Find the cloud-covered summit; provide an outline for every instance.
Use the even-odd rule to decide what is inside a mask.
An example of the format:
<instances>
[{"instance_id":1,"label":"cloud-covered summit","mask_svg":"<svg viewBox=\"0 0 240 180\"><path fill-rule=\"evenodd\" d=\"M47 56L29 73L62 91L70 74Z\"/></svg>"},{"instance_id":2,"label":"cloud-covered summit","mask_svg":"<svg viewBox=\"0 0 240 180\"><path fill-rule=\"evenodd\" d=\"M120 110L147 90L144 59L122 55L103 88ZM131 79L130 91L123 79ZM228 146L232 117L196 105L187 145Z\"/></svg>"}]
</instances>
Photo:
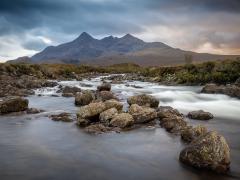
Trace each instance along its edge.
<instances>
[{"instance_id":1,"label":"cloud-covered summit","mask_svg":"<svg viewBox=\"0 0 240 180\"><path fill-rule=\"evenodd\" d=\"M13 58L24 55L31 55L41 50L50 45L55 45L69 41L77 36L84 31L89 32L95 36L100 38L110 34L117 36L122 36L123 34L130 33L146 41L160 41L175 47L194 51L227 54L240 54L240 0L204 0L200 1L190 0L131 0L127 1L121 0L45 0L38 1L28 0L16 0L12 1L6 0L0 0L0 59L6 59Z\"/></svg>"}]
</instances>

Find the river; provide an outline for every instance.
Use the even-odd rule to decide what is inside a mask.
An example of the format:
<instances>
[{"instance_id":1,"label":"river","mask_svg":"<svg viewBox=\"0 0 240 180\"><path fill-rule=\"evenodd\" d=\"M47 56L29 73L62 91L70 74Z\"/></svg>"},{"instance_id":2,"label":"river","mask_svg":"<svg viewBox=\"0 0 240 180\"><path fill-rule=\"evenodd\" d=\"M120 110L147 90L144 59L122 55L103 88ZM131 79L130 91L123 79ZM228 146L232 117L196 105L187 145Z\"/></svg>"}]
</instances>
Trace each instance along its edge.
<instances>
[{"instance_id":1,"label":"river","mask_svg":"<svg viewBox=\"0 0 240 180\"><path fill-rule=\"evenodd\" d=\"M216 130L224 136L228 142L231 150L231 169L228 175L220 175L210 172L198 170L181 164L178 160L179 152L186 146L181 141L179 137L168 133L163 128L157 127L145 127L121 133L109 133L94 135L85 133L82 129L76 126L74 121L73 123L56 122L49 119L48 115L55 113L66 112L76 114L78 108L74 104L74 98L54 97L51 95L56 95L57 88L46 88L36 90L36 95L28 97L30 107L40 108L46 111L42 113L33 115L18 113L6 115L0 117L0 179L5 180L52 179L78 179L131 180L139 179L140 180L178 179L182 180L189 179L240 179L240 173L240 100L223 95L205 94L200 93L201 87L185 86L166 86L145 82L132 81L132 82L127 81L123 84L112 84L112 90L124 104L124 108L127 108L126 98L130 96L143 93L151 94L159 99L162 106L167 105L176 108L185 115L189 111L202 109L210 112L214 115L214 119L207 121L187 120L191 125L204 124L211 130ZM90 80L76 81L62 81L58 84L64 85L81 87L83 89L95 89L100 83L101 78L97 77ZM82 83L92 85L92 87L87 87ZM130 87L132 85L139 86L139 88Z\"/></svg>"}]
</instances>

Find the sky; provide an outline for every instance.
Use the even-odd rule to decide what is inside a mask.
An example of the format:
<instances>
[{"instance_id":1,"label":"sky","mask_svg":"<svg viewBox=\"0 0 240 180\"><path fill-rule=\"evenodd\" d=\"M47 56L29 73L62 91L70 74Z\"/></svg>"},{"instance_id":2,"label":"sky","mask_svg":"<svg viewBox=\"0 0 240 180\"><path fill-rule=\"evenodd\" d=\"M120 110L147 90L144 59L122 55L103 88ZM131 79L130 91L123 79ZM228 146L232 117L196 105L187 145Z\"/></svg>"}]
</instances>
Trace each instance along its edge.
<instances>
[{"instance_id":1,"label":"sky","mask_svg":"<svg viewBox=\"0 0 240 180\"><path fill-rule=\"evenodd\" d=\"M12 59L22 56L30 56L42 50L49 45L56 45L73 40L83 32L87 32L97 38L101 38L111 35L119 37L129 33L147 42L159 41L167 44L173 47L199 52L203 52L219 54L240 54L240 0L203 0L199 1L195 0L0 0L0 61Z\"/></svg>"}]
</instances>

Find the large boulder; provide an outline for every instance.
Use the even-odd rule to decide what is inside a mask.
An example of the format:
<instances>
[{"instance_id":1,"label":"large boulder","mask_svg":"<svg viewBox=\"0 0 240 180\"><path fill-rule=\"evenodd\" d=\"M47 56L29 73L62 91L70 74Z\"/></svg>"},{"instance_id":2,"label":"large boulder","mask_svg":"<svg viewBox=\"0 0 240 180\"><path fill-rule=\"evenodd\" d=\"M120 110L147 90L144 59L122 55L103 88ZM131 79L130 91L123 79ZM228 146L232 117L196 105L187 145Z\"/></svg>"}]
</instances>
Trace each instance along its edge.
<instances>
[{"instance_id":1,"label":"large boulder","mask_svg":"<svg viewBox=\"0 0 240 180\"><path fill-rule=\"evenodd\" d=\"M192 111L188 113L187 117L192 118L190 119L204 120L208 120L213 118L213 116L210 112L206 112L202 110L197 110L199 111Z\"/></svg>"},{"instance_id":2,"label":"large boulder","mask_svg":"<svg viewBox=\"0 0 240 180\"><path fill-rule=\"evenodd\" d=\"M99 121L99 114L106 110L107 109L105 104L102 102L97 102L95 103L91 103L88 105L80 107L79 112L77 114L78 119L88 119L92 121Z\"/></svg>"},{"instance_id":3,"label":"large boulder","mask_svg":"<svg viewBox=\"0 0 240 180\"><path fill-rule=\"evenodd\" d=\"M123 104L120 102L114 99L110 99L112 100L108 100L104 102L104 103L106 107L106 109L115 108L120 112L121 112L123 108Z\"/></svg>"},{"instance_id":4,"label":"large boulder","mask_svg":"<svg viewBox=\"0 0 240 180\"><path fill-rule=\"evenodd\" d=\"M182 115L178 110L173 108L169 106L162 106L158 107L156 111L157 111L157 114L158 118L162 119L165 118L173 116L173 115L178 116L182 116Z\"/></svg>"},{"instance_id":5,"label":"large boulder","mask_svg":"<svg viewBox=\"0 0 240 180\"><path fill-rule=\"evenodd\" d=\"M110 126L122 128L125 128L130 126L134 124L134 120L132 116L133 115L131 115L128 113L121 113L119 114L118 114L115 116L113 118L110 122Z\"/></svg>"},{"instance_id":6,"label":"large boulder","mask_svg":"<svg viewBox=\"0 0 240 180\"><path fill-rule=\"evenodd\" d=\"M110 91L101 91L97 94L97 98L103 101L114 99L118 100L117 99L117 97Z\"/></svg>"},{"instance_id":7,"label":"large boulder","mask_svg":"<svg viewBox=\"0 0 240 180\"><path fill-rule=\"evenodd\" d=\"M76 94L75 97L75 105L83 106L86 105L90 104L95 98L95 96L93 92L89 90L85 90L81 92Z\"/></svg>"},{"instance_id":8,"label":"large boulder","mask_svg":"<svg viewBox=\"0 0 240 180\"><path fill-rule=\"evenodd\" d=\"M104 125L109 125L109 121L116 115L118 114L118 110L116 108L113 108L109 109L101 113L100 114L99 118L101 123L106 124Z\"/></svg>"},{"instance_id":9,"label":"large boulder","mask_svg":"<svg viewBox=\"0 0 240 180\"><path fill-rule=\"evenodd\" d=\"M103 82L101 85L97 86L97 90L100 91L110 91L111 89L111 84L107 82Z\"/></svg>"},{"instance_id":10,"label":"large boulder","mask_svg":"<svg viewBox=\"0 0 240 180\"><path fill-rule=\"evenodd\" d=\"M164 128L169 132L178 134L179 133L187 127L187 125L186 121L184 121L183 117L179 116L173 116L175 115L165 118L161 119L160 124L163 128Z\"/></svg>"},{"instance_id":11,"label":"large boulder","mask_svg":"<svg viewBox=\"0 0 240 180\"><path fill-rule=\"evenodd\" d=\"M148 106L154 108L158 107L159 104L159 100L158 100L154 97L150 95L142 94L143 95L139 95L133 96L128 98L127 101L129 105L136 104L138 104L140 106Z\"/></svg>"},{"instance_id":12,"label":"large boulder","mask_svg":"<svg viewBox=\"0 0 240 180\"><path fill-rule=\"evenodd\" d=\"M211 170L222 173L226 172L229 168L230 164L230 150L228 145L224 137L220 135L217 132L213 131L203 135L191 142L189 146L182 150L179 157L180 161L188 165L198 168L210 169Z\"/></svg>"},{"instance_id":13,"label":"large boulder","mask_svg":"<svg viewBox=\"0 0 240 180\"><path fill-rule=\"evenodd\" d=\"M155 109L147 107L143 107L136 104L134 104L130 106L129 110L129 114L131 114L133 116L135 124L136 123L145 123L153 120L157 118L157 113Z\"/></svg>"},{"instance_id":14,"label":"large boulder","mask_svg":"<svg viewBox=\"0 0 240 180\"><path fill-rule=\"evenodd\" d=\"M186 128L182 131L181 132L181 137L183 141L188 142L188 143L193 141L195 139L202 135L206 134L208 132L206 127L202 125L199 125L195 127L191 127L191 126Z\"/></svg>"},{"instance_id":15,"label":"large boulder","mask_svg":"<svg viewBox=\"0 0 240 180\"><path fill-rule=\"evenodd\" d=\"M27 110L28 106L28 100L20 97L6 97L8 98L4 98L0 99L0 114L4 114L14 112L24 111Z\"/></svg>"}]
</instances>

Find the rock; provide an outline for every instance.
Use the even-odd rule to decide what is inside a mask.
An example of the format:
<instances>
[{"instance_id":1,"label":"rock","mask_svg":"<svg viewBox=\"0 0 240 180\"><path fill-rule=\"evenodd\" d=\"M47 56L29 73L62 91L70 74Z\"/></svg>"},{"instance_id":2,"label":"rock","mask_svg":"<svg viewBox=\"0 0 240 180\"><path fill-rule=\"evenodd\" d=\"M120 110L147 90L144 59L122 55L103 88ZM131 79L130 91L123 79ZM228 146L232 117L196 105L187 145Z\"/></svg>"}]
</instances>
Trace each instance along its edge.
<instances>
[{"instance_id":1,"label":"rock","mask_svg":"<svg viewBox=\"0 0 240 180\"><path fill-rule=\"evenodd\" d=\"M240 76L235 82L234 84L237 86L240 86Z\"/></svg>"},{"instance_id":2,"label":"rock","mask_svg":"<svg viewBox=\"0 0 240 180\"><path fill-rule=\"evenodd\" d=\"M138 104L140 106L148 106L154 108L158 107L159 104L159 100L158 100L154 97L150 95L142 94L143 95L139 95L133 96L128 98L127 101L129 105L136 104Z\"/></svg>"},{"instance_id":3,"label":"rock","mask_svg":"<svg viewBox=\"0 0 240 180\"><path fill-rule=\"evenodd\" d=\"M110 99L112 100L108 100L104 102L104 103L106 107L106 109L115 108L120 112L120 110L121 112L123 108L123 104L120 102L114 99Z\"/></svg>"},{"instance_id":4,"label":"rock","mask_svg":"<svg viewBox=\"0 0 240 180\"><path fill-rule=\"evenodd\" d=\"M114 99L118 100L117 99L117 98L112 92L108 91L100 91L97 96L97 98L103 101Z\"/></svg>"},{"instance_id":5,"label":"rock","mask_svg":"<svg viewBox=\"0 0 240 180\"><path fill-rule=\"evenodd\" d=\"M182 116L182 115L178 110L173 108L169 106L162 106L158 107L156 111L157 111L157 116L161 119L173 116L173 115L178 116Z\"/></svg>"},{"instance_id":6,"label":"rock","mask_svg":"<svg viewBox=\"0 0 240 180\"><path fill-rule=\"evenodd\" d=\"M199 110L197 111L193 111L188 113L187 117L192 118L190 119L204 120L208 120L213 118L213 115L211 113L203 111L204 110Z\"/></svg>"},{"instance_id":7,"label":"rock","mask_svg":"<svg viewBox=\"0 0 240 180\"><path fill-rule=\"evenodd\" d=\"M66 112L62 113L61 113L57 115L51 115L50 118L55 121L71 122L74 120L71 118L69 113L64 113Z\"/></svg>"},{"instance_id":8,"label":"rock","mask_svg":"<svg viewBox=\"0 0 240 180\"><path fill-rule=\"evenodd\" d=\"M80 86L85 87L93 87L93 85L84 83L80 83Z\"/></svg>"},{"instance_id":9,"label":"rock","mask_svg":"<svg viewBox=\"0 0 240 180\"><path fill-rule=\"evenodd\" d=\"M84 127L88 126L91 122L90 120L81 118L78 118L77 121L77 125L82 126L80 127Z\"/></svg>"},{"instance_id":10,"label":"rock","mask_svg":"<svg viewBox=\"0 0 240 180\"><path fill-rule=\"evenodd\" d=\"M215 84L208 84L206 85L205 85L201 91L202 93L217 94L223 94L233 97L240 98L240 87L237 85L225 85L227 86L221 85L219 86Z\"/></svg>"},{"instance_id":11,"label":"rock","mask_svg":"<svg viewBox=\"0 0 240 180\"><path fill-rule=\"evenodd\" d=\"M14 112L18 112L27 110L28 106L28 100L20 97L8 97L0 99L0 114L4 114Z\"/></svg>"},{"instance_id":12,"label":"rock","mask_svg":"<svg viewBox=\"0 0 240 180\"><path fill-rule=\"evenodd\" d=\"M188 127L184 129L181 133L181 137L183 141L187 142L191 142L195 139L202 135L206 134L207 133L207 129L206 127L202 125L199 125L193 128L194 127Z\"/></svg>"},{"instance_id":13,"label":"rock","mask_svg":"<svg viewBox=\"0 0 240 180\"><path fill-rule=\"evenodd\" d=\"M104 133L110 130L110 129L102 124L94 124L92 125L91 125L85 128L85 131L89 133L95 134L99 134Z\"/></svg>"},{"instance_id":14,"label":"rock","mask_svg":"<svg viewBox=\"0 0 240 180\"><path fill-rule=\"evenodd\" d=\"M78 119L88 119L92 121L99 121L99 114L106 110L107 109L105 104L102 102L97 102L95 103L91 103L88 105L80 107L79 111L77 115Z\"/></svg>"},{"instance_id":15,"label":"rock","mask_svg":"<svg viewBox=\"0 0 240 180\"><path fill-rule=\"evenodd\" d=\"M74 96L77 92L81 92L81 89L77 87L75 87L65 86L62 91L63 94L72 93Z\"/></svg>"},{"instance_id":16,"label":"rock","mask_svg":"<svg viewBox=\"0 0 240 180\"><path fill-rule=\"evenodd\" d=\"M172 115L174 116L166 117L168 118L164 118L160 121L160 125L164 128L169 132L178 134L179 133L187 127L187 125L186 121L184 121L183 117Z\"/></svg>"},{"instance_id":17,"label":"rock","mask_svg":"<svg viewBox=\"0 0 240 180\"><path fill-rule=\"evenodd\" d=\"M81 106L90 104L95 98L95 96L93 92L89 90L85 90L80 93L77 93L75 97L75 105L77 105Z\"/></svg>"},{"instance_id":18,"label":"rock","mask_svg":"<svg viewBox=\"0 0 240 180\"><path fill-rule=\"evenodd\" d=\"M116 115L118 114L118 110L116 108L113 108L109 109L101 113L100 114L99 118L101 123L106 124L104 125L109 125L109 121Z\"/></svg>"},{"instance_id":19,"label":"rock","mask_svg":"<svg viewBox=\"0 0 240 180\"><path fill-rule=\"evenodd\" d=\"M54 87L58 85L58 83L54 81L47 81L43 83L42 87Z\"/></svg>"},{"instance_id":20,"label":"rock","mask_svg":"<svg viewBox=\"0 0 240 180\"><path fill-rule=\"evenodd\" d=\"M134 123L145 123L153 120L157 118L157 111L156 113L155 109L147 107L142 107L136 104L134 104L130 106L129 110L129 114L131 114L132 115L134 119Z\"/></svg>"},{"instance_id":21,"label":"rock","mask_svg":"<svg viewBox=\"0 0 240 180\"><path fill-rule=\"evenodd\" d=\"M27 114L35 114L39 113L44 112L43 110L35 108L29 108L26 110Z\"/></svg>"},{"instance_id":22,"label":"rock","mask_svg":"<svg viewBox=\"0 0 240 180\"><path fill-rule=\"evenodd\" d=\"M115 116L113 118L110 122L110 125L114 127L116 127L125 128L130 126L134 124L134 120L132 116L133 115L131 115L128 113L122 113L118 114Z\"/></svg>"},{"instance_id":23,"label":"rock","mask_svg":"<svg viewBox=\"0 0 240 180\"><path fill-rule=\"evenodd\" d=\"M73 97L76 96L72 93L62 93L62 96L65 97Z\"/></svg>"},{"instance_id":24,"label":"rock","mask_svg":"<svg viewBox=\"0 0 240 180\"><path fill-rule=\"evenodd\" d=\"M213 131L208 133L201 136L190 143L190 145L181 151L179 158L181 162L194 167L199 168L209 169L220 173L225 173L228 169L229 171L230 161L230 150L228 145L224 137L220 135L217 132Z\"/></svg>"},{"instance_id":25,"label":"rock","mask_svg":"<svg viewBox=\"0 0 240 180\"><path fill-rule=\"evenodd\" d=\"M106 82L102 82L104 83L102 84L97 87L98 91L110 91L111 89L111 84Z\"/></svg>"}]
</instances>

